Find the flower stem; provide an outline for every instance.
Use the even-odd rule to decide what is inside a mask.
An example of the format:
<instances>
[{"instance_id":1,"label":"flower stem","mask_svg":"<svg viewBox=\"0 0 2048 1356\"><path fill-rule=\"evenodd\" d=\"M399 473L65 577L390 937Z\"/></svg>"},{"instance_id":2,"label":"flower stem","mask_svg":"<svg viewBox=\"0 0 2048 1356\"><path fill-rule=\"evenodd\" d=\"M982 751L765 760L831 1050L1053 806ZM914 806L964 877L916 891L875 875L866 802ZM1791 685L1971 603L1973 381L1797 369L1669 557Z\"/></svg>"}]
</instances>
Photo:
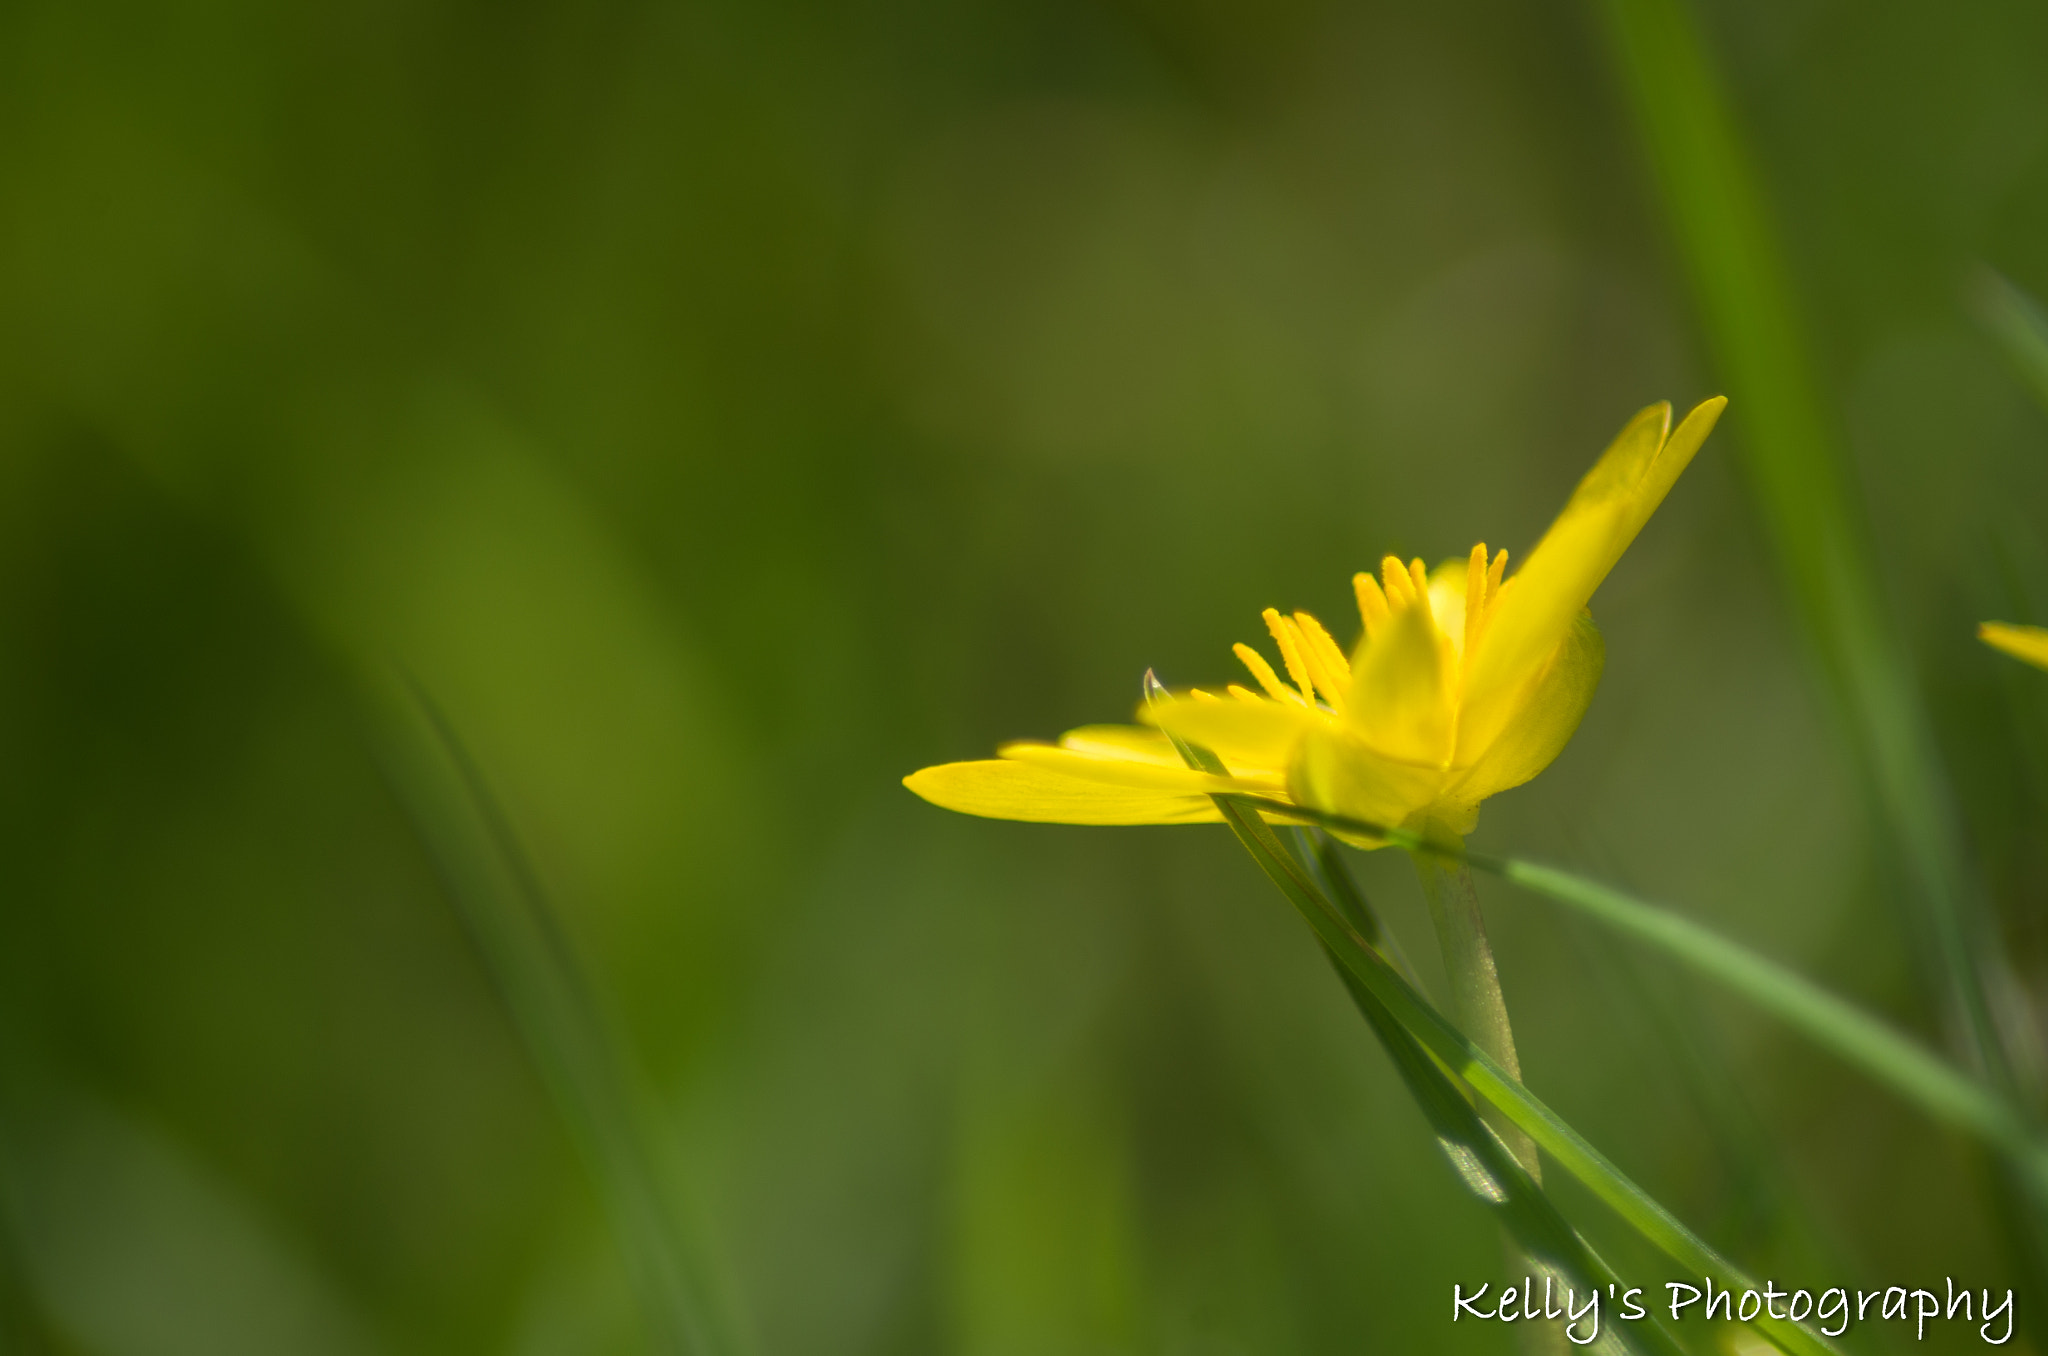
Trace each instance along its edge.
<instances>
[{"instance_id":1,"label":"flower stem","mask_svg":"<svg viewBox=\"0 0 2048 1356\"><path fill-rule=\"evenodd\" d=\"M1419 851L1412 854L1429 905L1451 988L1454 1018L1466 1035L1519 1081L1521 1075L1512 1030L1471 872L1463 862ZM1540 1181L1540 1166L1533 1140L1490 1106L1486 1117L1533 1179Z\"/></svg>"},{"instance_id":2,"label":"flower stem","mask_svg":"<svg viewBox=\"0 0 2048 1356\"><path fill-rule=\"evenodd\" d=\"M1422 851L1411 854L1424 888L1452 990L1454 1018L1466 1035L1520 1081L1521 1073L1512 1030L1471 872L1466 864ZM1493 1107L1485 1106L1481 1113L1534 1182L1540 1183L1540 1161L1533 1139ZM1567 1350L1557 1323L1525 1324L1518 1335L1522 1356L1557 1356ZM1540 1274L1541 1262L1523 1253L1510 1238L1505 1240L1509 1270Z\"/></svg>"}]
</instances>

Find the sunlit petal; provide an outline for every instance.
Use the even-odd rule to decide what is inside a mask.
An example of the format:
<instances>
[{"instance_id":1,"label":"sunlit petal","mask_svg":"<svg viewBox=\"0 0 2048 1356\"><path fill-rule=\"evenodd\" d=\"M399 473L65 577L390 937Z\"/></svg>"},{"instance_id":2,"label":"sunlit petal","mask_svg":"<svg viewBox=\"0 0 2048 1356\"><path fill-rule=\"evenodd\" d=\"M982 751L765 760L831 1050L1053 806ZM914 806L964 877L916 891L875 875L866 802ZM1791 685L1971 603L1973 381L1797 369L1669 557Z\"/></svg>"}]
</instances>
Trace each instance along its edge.
<instances>
[{"instance_id":1,"label":"sunlit petal","mask_svg":"<svg viewBox=\"0 0 2048 1356\"><path fill-rule=\"evenodd\" d=\"M1462 650L1467 621L1468 589L1468 562L1463 558L1442 563L1429 576L1429 590L1431 611L1437 626L1453 643L1455 648Z\"/></svg>"},{"instance_id":2,"label":"sunlit petal","mask_svg":"<svg viewBox=\"0 0 2048 1356\"><path fill-rule=\"evenodd\" d=\"M1126 725L1091 725L1071 730L1060 737L1059 747L1096 758L1122 759L1178 769L1186 768L1185 761L1166 736L1155 729Z\"/></svg>"},{"instance_id":3,"label":"sunlit petal","mask_svg":"<svg viewBox=\"0 0 2048 1356\"><path fill-rule=\"evenodd\" d=\"M1718 396L1697 406L1668 438L1669 405L1650 406L1630 422L1583 481L1543 539L1504 588L1467 669L1464 721L1469 737L1488 745L1506 724L1519 691L1556 650L1575 619L1700 447L1727 402Z\"/></svg>"},{"instance_id":4,"label":"sunlit petal","mask_svg":"<svg viewBox=\"0 0 2048 1356\"><path fill-rule=\"evenodd\" d=\"M1441 797L1447 775L1439 768L1400 761L1381 754L1354 730L1334 725L1311 732L1302 742L1290 770L1289 789L1297 802L1370 823L1397 828Z\"/></svg>"},{"instance_id":5,"label":"sunlit petal","mask_svg":"<svg viewBox=\"0 0 2048 1356\"><path fill-rule=\"evenodd\" d=\"M1300 704L1267 700L1214 702L1177 700L1155 703L1143 715L1165 731L1216 754L1233 773L1284 772L1300 740L1308 731L1331 722L1329 717Z\"/></svg>"},{"instance_id":6,"label":"sunlit petal","mask_svg":"<svg viewBox=\"0 0 2048 1356\"><path fill-rule=\"evenodd\" d=\"M1274 783L1275 777L1249 779L1219 776L1183 766L1172 767L1126 758L1102 758L1040 742L1017 742L1002 746L997 752L1004 759L1033 764L1067 776L1129 788L1186 794L1213 794L1237 791L1263 792Z\"/></svg>"},{"instance_id":7,"label":"sunlit petal","mask_svg":"<svg viewBox=\"0 0 2048 1356\"><path fill-rule=\"evenodd\" d=\"M1532 779L1555 759L1575 731L1598 685L1604 663L1604 643L1590 615L1582 610L1545 669L1533 678L1514 704L1514 714L1490 745L1468 760L1461 746L1460 763L1471 763L1450 790L1454 798L1473 803Z\"/></svg>"},{"instance_id":8,"label":"sunlit petal","mask_svg":"<svg viewBox=\"0 0 2048 1356\"><path fill-rule=\"evenodd\" d=\"M1207 795L1179 795L1119 786L1072 776L1027 762L1002 759L952 763L928 767L903 779L906 786L927 801L947 809L988 818L1088 825L1124 825L1217 822L1222 816Z\"/></svg>"},{"instance_id":9,"label":"sunlit petal","mask_svg":"<svg viewBox=\"0 0 2048 1356\"><path fill-rule=\"evenodd\" d=\"M1421 764L1441 764L1450 757L1453 715L1452 694L1443 638L1431 615L1427 591L1417 591L1416 597L1392 615L1354 657L1352 687L1346 705L1346 723L1379 755Z\"/></svg>"}]
</instances>

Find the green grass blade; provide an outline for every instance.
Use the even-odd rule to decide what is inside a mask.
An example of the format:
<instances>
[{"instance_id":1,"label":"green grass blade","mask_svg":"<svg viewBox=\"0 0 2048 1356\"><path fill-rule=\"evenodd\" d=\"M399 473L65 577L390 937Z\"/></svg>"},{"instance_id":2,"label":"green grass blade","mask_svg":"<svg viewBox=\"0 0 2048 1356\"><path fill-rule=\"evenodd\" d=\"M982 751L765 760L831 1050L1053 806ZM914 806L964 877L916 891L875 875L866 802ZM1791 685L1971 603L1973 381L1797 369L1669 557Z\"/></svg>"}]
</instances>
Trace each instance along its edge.
<instances>
[{"instance_id":1,"label":"green grass blade","mask_svg":"<svg viewBox=\"0 0 2048 1356\"><path fill-rule=\"evenodd\" d=\"M1980 895L1970 877L1942 768L1924 711L1878 594L1872 554L1848 484L1840 438L1815 376L1788 275L1759 184L1697 23L1685 0L1600 0L1613 60L1640 125L1673 237L1740 433L1738 446L1779 565L1862 765L1884 836L1900 857L1910 919L1940 969L1930 980L1958 1030L1965 1058L2003 1090L2013 1086L2006 1053L1991 1014L1985 975L2002 976Z\"/></svg>"},{"instance_id":2,"label":"green grass blade","mask_svg":"<svg viewBox=\"0 0 2048 1356\"><path fill-rule=\"evenodd\" d=\"M1563 904L1659 950L1742 995L1941 1122L1974 1135L2024 1168L2038 1191L2048 1197L2048 1146L2034 1136L2018 1112L1995 1092L1901 1032L1792 971L1684 917L1639 901L1614 889L1558 869L1514 859L1497 862L1475 859L1475 863L1541 896Z\"/></svg>"},{"instance_id":3,"label":"green grass blade","mask_svg":"<svg viewBox=\"0 0 2048 1356\"><path fill-rule=\"evenodd\" d=\"M1326 947L1325 953L1361 1015L1377 1036L1461 1179L1496 1216L1524 1256L1540 1260L1562 1273L1567 1284L1596 1291L1612 1284L1627 1289L1618 1276L1582 1238L1510 1150L1474 1110L1457 1083L1366 986ZM1325 837L1311 848L1313 869L1326 893L1368 938L1379 932L1377 921L1341 860L1317 849L1330 843ZM1629 1349L1681 1356L1684 1351L1653 1313L1644 1326L1621 1326L1605 1313L1599 1331L1610 1334ZM1582 1325L1573 1331L1585 1337L1590 1331Z\"/></svg>"},{"instance_id":4,"label":"green grass blade","mask_svg":"<svg viewBox=\"0 0 2048 1356\"><path fill-rule=\"evenodd\" d=\"M1344 916L1261 818L1255 798L1223 796L1215 798L1229 825L1260 866L1303 916L1326 949L1436 1061L1501 1111L1565 1169L1650 1242L1684 1267L1733 1290L1758 1289L1756 1283L1702 1240L1442 1016ZM1794 1356L1818 1356L1838 1350L1823 1337L1801 1324L1761 1317L1754 1324Z\"/></svg>"},{"instance_id":5,"label":"green grass blade","mask_svg":"<svg viewBox=\"0 0 2048 1356\"><path fill-rule=\"evenodd\" d=\"M1497 1217L1522 1254L1561 1273L1561 1289L1596 1294L1611 1284L1623 1287L1618 1275L1593 1252L1496 1134L1480 1118L1452 1080L1361 981L1351 974L1335 955L1325 952L1356 1006L1382 1044L1462 1181ZM1683 1356L1683 1350L1653 1317L1641 1328L1623 1327L1604 1312L1599 1329L1630 1347L1672 1356ZM1589 1330L1583 1326L1574 1330L1584 1336Z\"/></svg>"},{"instance_id":6,"label":"green grass blade","mask_svg":"<svg viewBox=\"0 0 2048 1356\"><path fill-rule=\"evenodd\" d=\"M1848 489L1839 439L1812 368L1790 281L1759 184L1687 0L1601 0L1614 60L1642 131L1673 236L1741 432L1739 444L1763 523L1867 775L1875 810L1906 871L1912 920L1938 963L1942 1006L1958 1026L1966 1059L2004 1089L2012 1085L1983 980L1991 933L1970 877L1934 739L1881 606L1867 537Z\"/></svg>"},{"instance_id":7,"label":"green grass blade","mask_svg":"<svg viewBox=\"0 0 2048 1356\"><path fill-rule=\"evenodd\" d=\"M1724 1038L1701 1001L1704 980L1693 974L1677 975L1667 966L1643 966L1637 942L1595 921L1574 915L1565 935L1579 955L1579 966L1590 982L1598 984L1643 1055L1660 1064L1689 1107L1719 1164L1724 1196L1713 1219L1713 1232L1736 1255L1766 1250L1781 1269L1812 1275L1851 1275L1867 1269L1830 1219L1817 1215L1770 1130L1757 1117L1750 1086L1731 1062Z\"/></svg>"},{"instance_id":8,"label":"green grass blade","mask_svg":"<svg viewBox=\"0 0 2048 1356\"><path fill-rule=\"evenodd\" d=\"M2000 1188L1993 1193L1993 1208L2023 1267L2038 1276L2043 1264L2040 1222L2048 1205L2048 1144L2010 1100L1887 1024L1796 974L1693 922L1567 872L1528 862L1475 860L1476 864L1666 953L1700 973L1726 984L1935 1119L1973 1136L1996 1156Z\"/></svg>"},{"instance_id":9,"label":"green grass blade","mask_svg":"<svg viewBox=\"0 0 2048 1356\"><path fill-rule=\"evenodd\" d=\"M1308 863L1325 892L1348 921L1393 964L1404 979L1420 993L1424 989L1418 973L1400 947L1397 938L1382 926L1341 856L1342 846L1328 834L1295 828L1297 857Z\"/></svg>"},{"instance_id":10,"label":"green grass blade","mask_svg":"<svg viewBox=\"0 0 2048 1356\"><path fill-rule=\"evenodd\" d=\"M1984 269L1971 289L1972 310L2003 348L2012 365L2044 408L2048 408L2048 315L2034 299L1994 270Z\"/></svg>"},{"instance_id":11,"label":"green grass blade","mask_svg":"<svg viewBox=\"0 0 2048 1356\"><path fill-rule=\"evenodd\" d=\"M1727 985L1941 1122L1974 1135L2020 1170L2031 1189L2048 1202L2048 1142L2037 1136L2024 1116L1998 1093L1891 1026L1792 971L1689 919L1573 873L1516 858L1500 859L1424 842L1411 834L1284 803L1237 797L1247 811L1266 810L1352 832L1384 837L1398 845L1442 853L1499 876L1657 948L1701 974Z\"/></svg>"},{"instance_id":12,"label":"green grass blade","mask_svg":"<svg viewBox=\"0 0 2048 1356\"><path fill-rule=\"evenodd\" d=\"M660 1170L648 1099L612 1022L580 965L515 832L478 767L437 705L413 685L414 721L393 709L379 722L387 774L437 867L598 1189L645 1316L651 1347L667 1356L721 1356L736 1344L710 1322L713 1311L701 1261L678 1221L671 1186Z\"/></svg>"}]
</instances>

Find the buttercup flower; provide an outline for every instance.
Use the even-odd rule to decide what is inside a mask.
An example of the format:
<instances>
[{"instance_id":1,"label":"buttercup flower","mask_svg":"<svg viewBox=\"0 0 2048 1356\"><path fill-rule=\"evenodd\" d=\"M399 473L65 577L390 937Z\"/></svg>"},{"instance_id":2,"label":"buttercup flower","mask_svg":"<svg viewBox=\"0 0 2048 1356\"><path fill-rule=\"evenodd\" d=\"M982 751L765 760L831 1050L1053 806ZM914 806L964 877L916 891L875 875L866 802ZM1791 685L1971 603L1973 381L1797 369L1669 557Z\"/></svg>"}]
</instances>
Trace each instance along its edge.
<instances>
[{"instance_id":1,"label":"buttercup flower","mask_svg":"<svg viewBox=\"0 0 2048 1356\"><path fill-rule=\"evenodd\" d=\"M1989 621L1980 624L1978 632L1979 638L1993 647L2039 668L2048 669L2048 630L2040 627Z\"/></svg>"},{"instance_id":2,"label":"buttercup flower","mask_svg":"<svg viewBox=\"0 0 2048 1356\"><path fill-rule=\"evenodd\" d=\"M1234 647L1258 689L1232 684L1220 695L1198 689L1145 705L1139 726L1090 726L1070 731L1055 744L1006 744L997 759L930 766L904 779L911 791L942 807L993 818L1084 824L1188 823L1220 820L1211 794L1247 794L1378 825L1441 835L1469 833L1483 799L1533 778L1557 756L1576 728L1599 680L1605 649L1585 605L1702 444L1726 403L1718 397L1699 404L1673 432L1668 403L1638 413L1602 456L1521 568L1508 577L1506 550L1490 556L1485 544L1429 573L1421 560L1384 559L1378 576L1362 572L1353 579L1364 632L1348 657L1317 619L1303 612L1263 614L1287 679L1249 645ZM1219 774L1187 767L1168 735L1212 751L1227 770Z\"/></svg>"}]
</instances>

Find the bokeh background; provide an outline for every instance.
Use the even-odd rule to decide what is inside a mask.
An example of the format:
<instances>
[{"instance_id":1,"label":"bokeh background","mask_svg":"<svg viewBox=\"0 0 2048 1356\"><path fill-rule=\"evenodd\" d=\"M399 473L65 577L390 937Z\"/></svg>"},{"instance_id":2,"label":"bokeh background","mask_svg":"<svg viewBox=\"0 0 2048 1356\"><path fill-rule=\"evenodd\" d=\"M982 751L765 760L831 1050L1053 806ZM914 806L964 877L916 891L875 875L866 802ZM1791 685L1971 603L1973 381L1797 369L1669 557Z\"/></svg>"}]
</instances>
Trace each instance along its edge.
<instances>
[{"instance_id":1,"label":"bokeh background","mask_svg":"<svg viewBox=\"0 0 2048 1356\"><path fill-rule=\"evenodd\" d=\"M1523 552L1629 413L1722 388L1595 7L1066 0L271 4L15 0L0 18L0 1349L44 1354L657 1351L598 1181L389 752L394 673L432 694L496 793L651 1105L651 1135L730 1351L763 1355L1511 1351L1507 1330L1448 1322L1450 1284L1496 1278L1501 1249L1296 920L1221 830L1026 827L944 815L899 787L906 771L1131 711L1148 665L1174 683L1223 680L1264 605L1311 608L1350 638L1349 575L1389 550L1441 559L1483 540ZM2044 962L2041 744L2048 681L1977 646L1976 619L2048 620L2048 420L1965 301L1980 266L2048 290L2048 22L2036 6L1738 2L1698 16L1757 170L1876 550L1875 579L1928 702L1979 875L2023 981ZM1581 735L1546 776L1489 804L1474 845L1562 862L1670 902L1939 1041L1843 735L1740 474L1743 392L1721 430L1596 601L1610 666ZM1773 1025L1533 899L1482 881L1530 1083L1714 1243L1756 1269L1807 1284L2011 1284L2021 1269L1973 1153ZM1411 869L1384 852L1359 871L1433 983L1440 975ZM1560 1197L1623 1268L1648 1283L1670 1274L1566 1184Z\"/></svg>"}]
</instances>

